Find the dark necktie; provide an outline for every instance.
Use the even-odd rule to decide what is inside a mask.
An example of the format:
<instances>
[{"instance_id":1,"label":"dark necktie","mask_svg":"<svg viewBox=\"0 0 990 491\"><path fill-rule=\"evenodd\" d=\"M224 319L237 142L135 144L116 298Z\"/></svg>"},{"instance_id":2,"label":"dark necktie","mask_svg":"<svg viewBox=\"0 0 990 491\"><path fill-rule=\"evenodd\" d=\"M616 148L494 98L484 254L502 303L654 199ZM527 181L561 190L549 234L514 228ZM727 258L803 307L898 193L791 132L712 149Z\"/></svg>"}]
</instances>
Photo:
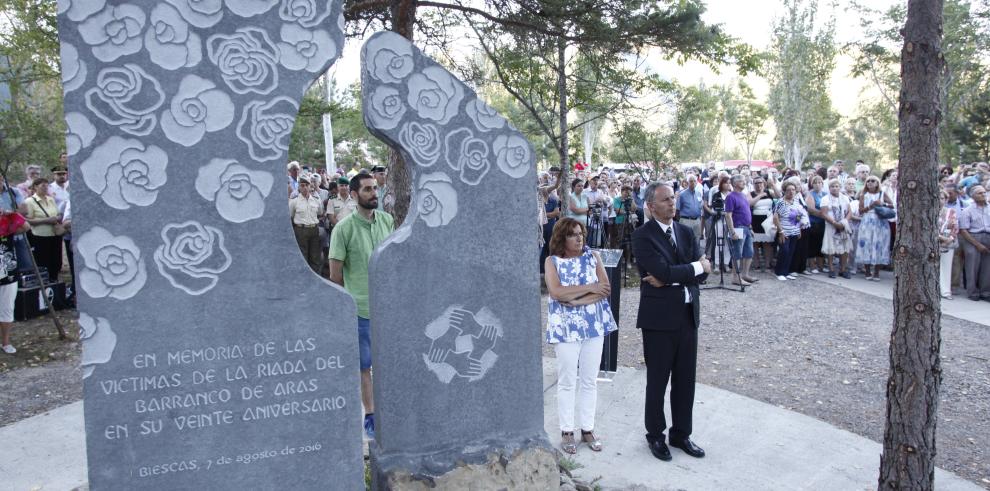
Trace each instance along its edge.
<instances>
[{"instance_id":1,"label":"dark necktie","mask_svg":"<svg viewBox=\"0 0 990 491\"><path fill-rule=\"evenodd\" d=\"M676 244L674 239L672 235L672 226L665 229L665 236L668 241L674 250L676 251Z\"/></svg>"}]
</instances>

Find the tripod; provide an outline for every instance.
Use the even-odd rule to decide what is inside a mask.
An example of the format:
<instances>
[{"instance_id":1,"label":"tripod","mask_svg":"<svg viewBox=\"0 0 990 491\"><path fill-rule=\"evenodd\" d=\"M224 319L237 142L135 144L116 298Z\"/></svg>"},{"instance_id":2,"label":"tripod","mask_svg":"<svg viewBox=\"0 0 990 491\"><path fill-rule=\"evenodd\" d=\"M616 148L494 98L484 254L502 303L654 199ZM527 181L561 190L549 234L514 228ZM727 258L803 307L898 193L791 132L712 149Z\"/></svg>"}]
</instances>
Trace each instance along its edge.
<instances>
[{"instance_id":1,"label":"tripod","mask_svg":"<svg viewBox=\"0 0 990 491\"><path fill-rule=\"evenodd\" d=\"M587 242L589 247L594 248L601 248L605 246L604 235L604 227L603 212L601 207L597 205L594 205L590 207L588 214L588 221L587 228L589 236Z\"/></svg>"},{"instance_id":2,"label":"tripod","mask_svg":"<svg viewBox=\"0 0 990 491\"><path fill-rule=\"evenodd\" d=\"M745 292L745 286L741 286L737 289L726 285L724 281L725 267L725 243L729 233L722 211L717 210L712 216L713 223L711 236L715 236L710 247L708 243L705 248L713 253L716 248L718 252L718 264L712 266L718 268L719 274L719 284L710 286L704 285L699 288L703 290L718 289L739 292Z\"/></svg>"},{"instance_id":3,"label":"tripod","mask_svg":"<svg viewBox=\"0 0 990 491\"><path fill-rule=\"evenodd\" d=\"M622 211L617 215L623 217L622 224L614 224L609 239L610 247L621 249L624 260L620 264L621 273L623 280L623 286L628 288L628 273L626 269L628 264L630 264L632 259L631 244L631 234L633 227L630 216L634 217L628 206L624 206Z\"/></svg>"}]
</instances>

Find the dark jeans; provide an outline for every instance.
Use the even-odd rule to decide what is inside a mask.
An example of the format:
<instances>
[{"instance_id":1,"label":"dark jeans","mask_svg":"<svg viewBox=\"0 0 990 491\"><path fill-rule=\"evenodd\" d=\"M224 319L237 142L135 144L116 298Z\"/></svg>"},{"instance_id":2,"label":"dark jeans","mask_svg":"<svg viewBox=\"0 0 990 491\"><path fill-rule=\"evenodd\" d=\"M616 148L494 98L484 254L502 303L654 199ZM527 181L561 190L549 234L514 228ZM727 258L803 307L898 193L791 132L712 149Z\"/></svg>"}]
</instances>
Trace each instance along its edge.
<instances>
[{"instance_id":1,"label":"dark jeans","mask_svg":"<svg viewBox=\"0 0 990 491\"><path fill-rule=\"evenodd\" d=\"M790 263L788 264L790 268L789 272L800 273L805 271L807 267L807 262L809 250L810 236L809 230L807 228L806 230L802 230L800 238L797 240Z\"/></svg>"},{"instance_id":2,"label":"dark jeans","mask_svg":"<svg viewBox=\"0 0 990 491\"><path fill-rule=\"evenodd\" d=\"M781 245L778 241L778 249L775 270L775 274L779 276L785 276L789 273L792 260L799 241L798 236L791 236L789 237L785 237L785 242Z\"/></svg>"}]
</instances>

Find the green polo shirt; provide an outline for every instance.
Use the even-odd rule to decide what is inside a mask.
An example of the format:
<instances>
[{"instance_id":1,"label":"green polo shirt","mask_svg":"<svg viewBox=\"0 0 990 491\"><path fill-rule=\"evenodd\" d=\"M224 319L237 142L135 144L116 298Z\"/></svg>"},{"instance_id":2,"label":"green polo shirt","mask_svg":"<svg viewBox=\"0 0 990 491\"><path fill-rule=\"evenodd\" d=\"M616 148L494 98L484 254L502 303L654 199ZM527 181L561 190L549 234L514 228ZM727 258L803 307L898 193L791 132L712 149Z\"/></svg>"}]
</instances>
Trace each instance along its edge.
<instances>
[{"instance_id":1,"label":"green polo shirt","mask_svg":"<svg viewBox=\"0 0 990 491\"><path fill-rule=\"evenodd\" d=\"M369 221L356 210L348 215L334 227L331 236L329 257L333 260L340 260L343 264L344 288L355 298L359 317L370 318L369 307L369 290L368 267L371 255L377 245L383 241L393 230L393 216L380 210L374 210L374 221Z\"/></svg>"}]
</instances>

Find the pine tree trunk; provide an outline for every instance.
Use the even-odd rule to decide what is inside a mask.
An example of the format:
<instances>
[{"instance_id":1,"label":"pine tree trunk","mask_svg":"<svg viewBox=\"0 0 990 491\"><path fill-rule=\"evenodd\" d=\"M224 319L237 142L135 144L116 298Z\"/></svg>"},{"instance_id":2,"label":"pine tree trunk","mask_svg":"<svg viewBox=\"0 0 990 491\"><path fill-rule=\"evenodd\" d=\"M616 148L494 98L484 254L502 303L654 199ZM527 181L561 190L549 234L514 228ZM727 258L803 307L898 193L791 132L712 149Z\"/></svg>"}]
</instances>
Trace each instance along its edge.
<instances>
[{"instance_id":1,"label":"pine tree trunk","mask_svg":"<svg viewBox=\"0 0 990 491\"><path fill-rule=\"evenodd\" d=\"M565 55L566 47L566 42L563 40L558 40L558 61L557 72L558 76L557 87L559 98L559 129L560 133L559 144L557 148L559 159L559 165L561 169L560 178L562 181L561 189L558 193L562 210L567 210L569 205L570 191L570 183L568 179L568 175L570 168L568 160L568 154L567 118L568 108L567 103L566 66L566 59Z\"/></svg>"},{"instance_id":2,"label":"pine tree trunk","mask_svg":"<svg viewBox=\"0 0 990 491\"><path fill-rule=\"evenodd\" d=\"M386 195L384 201L387 205L385 210L394 216L394 225L397 229L403 222L409 211L412 191L411 180L411 174L405 162L397 150L390 148L389 157L388 174L386 182ZM417 5L416 0L393 0L390 6L392 23L391 30L397 33L412 42L414 35Z\"/></svg>"},{"instance_id":3,"label":"pine tree trunk","mask_svg":"<svg viewBox=\"0 0 990 491\"><path fill-rule=\"evenodd\" d=\"M894 323L890 347L890 372L887 388L887 414L878 486L880 490L897 489L934 490L934 461L936 453L936 424L939 388L941 379L940 356L940 293L938 287L939 249L936 236L939 205L937 183L939 140L938 128L942 119L940 88L945 66L941 45L943 0L909 0L906 25L902 32L905 39L901 61L901 88L899 114L899 155L898 224L894 250L896 277L894 296Z\"/></svg>"}]
</instances>

